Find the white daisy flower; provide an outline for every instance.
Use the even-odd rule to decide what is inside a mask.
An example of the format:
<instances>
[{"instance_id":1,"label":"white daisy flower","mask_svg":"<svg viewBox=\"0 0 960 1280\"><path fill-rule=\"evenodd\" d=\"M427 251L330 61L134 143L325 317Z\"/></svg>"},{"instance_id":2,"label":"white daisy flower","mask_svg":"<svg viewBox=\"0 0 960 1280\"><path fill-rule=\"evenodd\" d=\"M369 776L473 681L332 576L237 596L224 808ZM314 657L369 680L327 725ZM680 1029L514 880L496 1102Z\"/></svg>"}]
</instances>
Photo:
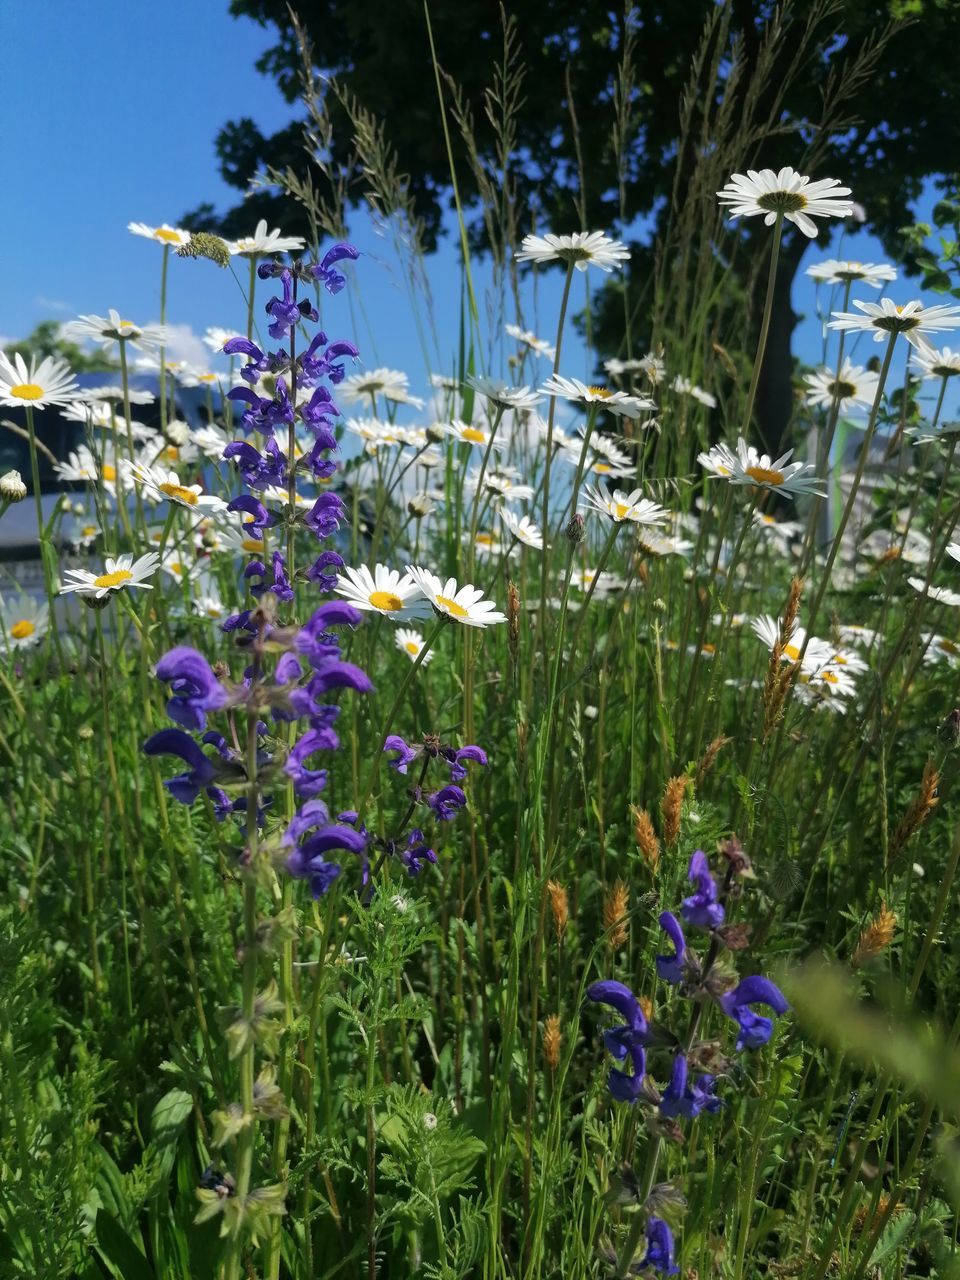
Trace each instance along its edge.
<instances>
[{"instance_id":1,"label":"white daisy flower","mask_svg":"<svg viewBox=\"0 0 960 1280\"><path fill-rule=\"evenodd\" d=\"M356 568L347 567L338 571L338 580L335 591L360 610L379 613L395 622L430 617L430 607L419 585L409 573L401 575L400 571L377 563L372 574L367 565Z\"/></svg>"},{"instance_id":2,"label":"white daisy flower","mask_svg":"<svg viewBox=\"0 0 960 1280\"><path fill-rule=\"evenodd\" d=\"M78 521L73 524L65 535L66 539L73 547L87 549L92 546L101 533L100 527L93 523Z\"/></svg>"},{"instance_id":3,"label":"white daisy flower","mask_svg":"<svg viewBox=\"0 0 960 1280\"><path fill-rule=\"evenodd\" d=\"M642 490L638 488L627 494L618 489L611 494L604 491L585 486L582 505L589 506L607 516L615 523L628 522L644 525L655 525L662 524L666 521L668 514L662 506L650 500L642 498Z\"/></svg>"},{"instance_id":4,"label":"white daisy flower","mask_svg":"<svg viewBox=\"0 0 960 1280\"><path fill-rule=\"evenodd\" d=\"M678 392L689 396L709 408L716 408L718 403L715 397L695 384L689 379L681 375L677 375L672 382L672 389Z\"/></svg>"},{"instance_id":5,"label":"white daisy flower","mask_svg":"<svg viewBox=\"0 0 960 1280\"><path fill-rule=\"evenodd\" d=\"M239 517L231 513L224 513L219 519L201 521L196 528L201 537L203 548L212 554L229 552L262 557L266 548L262 539L251 535Z\"/></svg>"},{"instance_id":6,"label":"white daisy flower","mask_svg":"<svg viewBox=\"0 0 960 1280\"><path fill-rule=\"evenodd\" d=\"M456 419L448 424L438 424L445 434L462 443L484 449L492 443L492 451L499 452L504 448L502 439L491 435L490 431L486 428L477 426Z\"/></svg>"},{"instance_id":7,"label":"white daisy flower","mask_svg":"<svg viewBox=\"0 0 960 1280\"><path fill-rule=\"evenodd\" d=\"M466 382L494 405L505 409L526 410L535 408L541 401L540 393L530 391L529 386L517 387L510 387L504 382L489 378L469 375Z\"/></svg>"},{"instance_id":8,"label":"white daisy flower","mask_svg":"<svg viewBox=\"0 0 960 1280\"><path fill-rule=\"evenodd\" d=\"M508 508L502 507L499 512L501 520L513 538L520 543L537 550L543 550L543 535L538 526L527 516L518 516Z\"/></svg>"},{"instance_id":9,"label":"white daisy flower","mask_svg":"<svg viewBox=\"0 0 960 1280\"><path fill-rule=\"evenodd\" d=\"M922 352L932 347L923 335L950 330L960 326L960 307L953 305L937 305L925 308L918 299L898 306L890 298L882 298L879 303L866 303L855 300L853 304L862 314L843 312L833 312L828 327L837 330L853 330L872 331L875 342L881 342L892 334L902 334L910 344Z\"/></svg>"},{"instance_id":10,"label":"white daisy flower","mask_svg":"<svg viewBox=\"0 0 960 1280\"><path fill-rule=\"evenodd\" d=\"M871 409L875 400L880 376L845 359L837 377L836 371L823 368L803 376L807 386L805 401L807 405L832 409L835 397L838 397L838 413L846 413L858 405Z\"/></svg>"},{"instance_id":11,"label":"white daisy flower","mask_svg":"<svg viewBox=\"0 0 960 1280\"><path fill-rule=\"evenodd\" d=\"M142 486L147 497L156 502L167 500L193 510L206 512L222 510L227 506L222 499L214 495L204 493L201 484L182 485L176 471L168 471L163 468L151 467L136 461L126 467L136 482Z\"/></svg>"},{"instance_id":12,"label":"white daisy flower","mask_svg":"<svg viewBox=\"0 0 960 1280\"><path fill-rule=\"evenodd\" d=\"M269 502L285 507L289 507L289 493L286 487L272 485L266 487L262 492L262 501ZM308 510L312 508L316 500L298 491L295 494L295 501L294 505L296 510Z\"/></svg>"},{"instance_id":13,"label":"white daisy flower","mask_svg":"<svg viewBox=\"0 0 960 1280\"><path fill-rule=\"evenodd\" d=\"M798 537L804 532L803 522L779 520L772 516L761 512L754 512L753 525L776 540L787 543L793 538Z\"/></svg>"},{"instance_id":14,"label":"white daisy flower","mask_svg":"<svg viewBox=\"0 0 960 1280\"><path fill-rule=\"evenodd\" d=\"M190 564L186 563L179 550L174 549L166 554L161 563L161 569L168 574L180 585L185 581L190 581L197 577L202 567L196 563Z\"/></svg>"},{"instance_id":15,"label":"white daisy flower","mask_svg":"<svg viewBox=\"0 0 960 1280\"><path fill-rule=\"evenodd\" d=\"M82 315L62 327L61 336L73 340L92 340L105 349L125 341L138 350L151 351L157 349L167 341L166 327L158 325L139 325L129 320L122 319L118 311L110 308L106 318L94 314Z\"/></svg>"},{"instance_id":16,"label":"white daisy flower","mask_svg":"<svg viewBox=\"0 0 960 1280\"><path fill-rule=\"evenodd\" d=\"M887 264L877 264L848 260L836 260L830 259L814 265L806 269L806 274L818 282L834 284L846 284L861 281L879 289L883 283L895 281L897 277L896 268Z\"/></svg>"},{"instance_id":17,"label":"white daisy flower","mask_svg":"<svg viewBox=\"0 0 960 1280\"><path fill-rule=\"evenodd\" d=\"M880 632L860 624L841 624L835 629L840 642L847 645L854 644L862 644L869 648L875 644L880 636Z\"/></svg>"},{"instance_id":18,"label":"white daisy flower","mask_svg":"<svg viewBox=\"0 0 960 1280\"><path fill-rule=\"evenodd\" d=\"M214 353L222 352L224 344L233 337L239 336L235 329L227 329L217 326L209 326L205 331L202 341Z\"/></svg>"},{"instance_id":19,"label":"white daisy flower","mask_svg":"<svg viewBox=\"0 0 960 1280\"><path fill-rule=\"evenodd\" d=\"M729 479L737 472L737 458L725 443L718 443L708 451L699 453L697 460L704 468L714 476ZM759 456L754 452L758 461Z\"/></svg>"},{"instance_id":20,"label":"white daisy flower","mask_svg":"<svg viewBox=\"0 0 960 1280\"><path fill-rule=\"evenodd\" d=\"M612 593L623 589L626 585L626 580L620 576L608 571L600 571L599 576L596 570L588 567L577 567L571 575L570 585L576 589L587 593L592 587L595 598L602 598Z\"/></svg>"},{"instance_id":21,"label":"white daisy flower","mask_svg":"<svg viewBox=\"0 0 960 1280\"><path fill-rule=\"evenodd\" d=\"M207 369L203 369L186 363L179 371L177 375L177 381L183 388L206 387L220 387L226 378L223 373Z\"/></svg>"},{"instance_id":22,"label":"white daisy flower","mask_svg":"<svg viewBox=\"0 0 960 1280\"><path fill-rule=\"evenodd\" d=\"M926 646L924 653L924 662L930 665L945 661L951 668L956 669L960 664L960 644L944 636L930 633L921 633L920 639Z\"/></svg>"},{"instance_id":23,"label":"white daisy flower","mask_svg":"<svg viewBox=\"0 0 960 1280\"><path fill-rule=\"evenodd\" d=\"M437 613L463 625L480 628L505 621L505 615L497 611L493 603L484 599L482 591L471 584L459 586L454 578L448 578L445 582L427 569L417 566L408 566L408 573Z\"/></svg>"},{"instance_id":24,"label":"white daisy flower","mask_svg":"<svg viewBox=\"0 0 960 1280\"><path fill-rule=\"evenodd\" d=\"M604 362L604 370L613 377L620 377L632 373L639 373L644 375L652 384L657 385L662 382L666 371L664 360L654 355L649 354L642 357L623 360L616 358L610 358Z\"/></svg>"},{"instance_id":25,"label":"white daisy flower","mask_svg":"<svg viewBox=\"0 0 960 1280\"><path fill-rule=\"evenodd\" d=\"M189 427L184 422L185 434L181 441L166 441L158 436L153 443L144 444L143 456L151 465L172 467L192 463L199 457L199 450L189 439ZM175 421L168 424L168 431L175 430L179 424Z\"/></svg>"},{"instance_id":26,"label":"white daisy flower","mask_svg":"<svg viewBox=\"0 0 960 1280\"><path fill-rule=\"evenodd\" d=\"M197 595L191 600L191 608L197 616L213 620L219 620L225 618L230 611L215 592L208 591Z\"/></svg>"},{"instance_id":27,"label":"white daisy flower","mask_svg":"<svg viewBox=\"0 0 960 1280\"><path fill-rule=\"evenodd\" d=\"M894 532L876 529L861 541L859 547L860 554L877 563L883 564L893 560L902 560L907 563L918 565L925 565L929 563L931 552L930 540L918 530L909 529L904 537L903 531Z\"/></svg>"},{"instance_id":28,"label":"white daisy flower","mask_svg":"<svg viewBox=\"0 0 960 1280\"><path fill-rule=\"evenodd\" d=\"M191 233L186 230L172 227L165 223L158 227L153 227L147 224L139 222L130 222L127 229L132 233L155 241L162 244L166 247L182 247L190 243Z\"/></svg>"},{"instance_id":29,"label":"white daisy flower","mask_svg":"<svg viewBox=\"0 0 960 1280\"><path fill-rule=\"evenodd\" d=\"M561 260L566 264L572 263L579 271L586 271L588 265L594 265L606 272L620 268L623 262L629 259L630 252L626 245L600 232L582 232L571 235L548 234L544 236L528 235L524 237L520 251L515 254L516 261L533 261L539 263Z\"/></svg>"},{"instance_id":30,"label":"white daisy flower","mask_svg":"<svg viewBox=\"0 0 960 1280\"><path fill-rule=\"evenodd\" d=\"M726 446L716 446L707 454L700 454L698 460L716 475L722 475L720 468L732 464L732 474L726 477L732 485L751 485L774 490L791 496L797 493L821 493L816 486L820 483L813 464L799 462L789 463L793 449L772 460L769 455L761 454L740 437L735 455L726 449L724 454L717 453Z\"/></svg>"},{"instance_id":31,"label":"white daisy flower","mask_svg":"<svg viewBox=\"0 0 960 1280\"><path fill-rule=\"evenodd\" d=\"M936 588L931 586L926 589L927 598L939 603L943 603L955 607L960 607L960 594L947 588ZM909 577L907 581L918 593L923 593L925 589L925 581L918 577Z\"/></svg>"},{"instance_id":32,"label":"white daisy flower","mask_svg":"<svg viewBox=\"0 0 960 1280\"><path fill-rule=\"evenodd\" d=\"M144 580L154 574L160 560L155 552L149 552L134 561L132 553L125 553L116 558L106 557L104 573L97 575L85 570L68 569L64 571L65 582L59 586L60 593L76 592L101 599L112 592L134 587L152 589L152 585Z\"/></svg>"},{"instance_id":33,"label":"white daisy flower","mask_svg":"<svg viewBox=\"0 0 960 1280\"><path fill-rule=\"evenodd\" d=\"M45 602L40 602L28 595L21 594L12 599L0 599L0 649L4 649L9 653L17 649L28 647L39 642L47 631L49 620L49 605Z\"/></svg>"},{"instance_id":34,"label":"white daisy flower","mask_svg":"<svg viewBox=\"0 0 960 1280\"><path fill-rule=\"evenodd\" d=\"M519 482L516 478L517 473L512 469L501 468L495 471L489 471L484 475L483 484L484 490L490 494L493 502L533 500L535 490L529 485ZM470 473L464 481L467 491L474 492L478 489L478 473Z\"/></svg>"},{"instance_id":35,"label":"white daisy flower","mask_svg":"<svg viewBox=\"0 0 960 1280\"><path fill-rule=\"evenodd\" d=\"M33 408L67 404L78 397L79 389L75 382L75 376L64 361L49 356L36 363L36 358L31 355L29 367L20 354L15 352L11 361L4 352L0 352L0 405L7 407L27 406Z\"/></svg>"},{"instance_id":36,"label":"white daisy flower","mask_svg":"<svg viewBox=\"0 0 960 1280\"><path fill-rule=\"evenodd\" d=\"M499 556L503 552L503 547L493 534L487 531L478 531L474 540L475 553L481 557Z\"/></svg>"},{"instance_id":37,"label":"white daisy flower","mask_svg":"<svg viewBox=\"0 0 960 1280\"><path fill-rule=\"evenodd\" d=\"M656 408L653 402L645 398L599 386L589 386L576 379L569 379L557 374L548 379L540 389L543 393L553 396L559 396L586 409L598 404L615 415L636 419L643 413Z\"/></svg>"},{"instance_id":38,"label":"white daisy flower","mask_svg":"<svg viewBox=\"0 0 960 1280\"><path fill-rule=\"evenodd\" d=\"M190 431L191 441L204 456L214 461L221 461L225 446L230 442L227 434L212 425L207 425Z\"/></svg>"},{"instance_id":39,"label":"white daisy flower","mask_svg":"<svg viewBox=\"0 0 960 1280\"><path fill-rule=\"evenodd\" d=\"M423 408L423 401L409 395L409 377L403 372L386 368L378 368L346 377L337 387L337 399L347 403L354 403L367 398L372 399L378 395L394 402L411 404L419 408Z\"/></svg>"},{"instance_id":40,"label":"white daisy flower","mask_svg":"<svg viewBox=\"0 0 960 1280\"><path fill-rule=\"evenodd\" d=\"M505 324L505 332L512 338L538 355L554 360L556 356L555 347L545 340L539 339L532 331L524 330L519 326L512 324Z\"/></svg>"},{"instance_id":41,"label":"white daisy flower","mask_svg":"<svg viewBox=\"0 0 960 1280\"><path fill-rule=\"evenodd\" d=\"M649 527L639 527L637 537L637 546L639 551L646 555L658 557L673 555L687 556L694 548L694 543L688 540L680 538L674 535L664 535Z\"/></svg>"},{"instance_id":42,"label":"white daisy flower","mask_svg":"<svg viewBox=\"0 0 960 1280\"><path fill-rule=\"evenodd\" d=\"M84 388L81 393L81 398L90 402L103 401L113 401L122 402L124 398L124 388L118 384L111 384L96 387ZM155 402L157 396L151 391L128 387L127 396L131 405L147 405Z\"/></svg>"},{"instance_id":43,"label":"white daisy flower","mask_svg":"<svg viewBox=\"0 0 960 1280\"><path fill-rule=\"evenodd\" d=\"M432 386L436 389L453 393L459 392L461 388L461 381L457 378L441 374L430 374L429 380Z\"/></svg>"},{"instance_id":44,"label":"white daisy flower","mask_svg":"<svg viewBox=\"0 0 960 1280\"><path fill-rule=\"evenodd\" d=\"M397 628L394 634L394 642L397 649L404 653L410 658L411 662L415 662L420 655L425 643L424 637L417 631L405 628ZM430 651L424 659L420 666L424 666L433 660L434 652Z\"/></svg>"},{"instance_id":45,"label":"white daisy flower","mask_svg":"<svg viewBox=\"0 0 960 1280\"><path fill-rule=\"evenodd\" d=\"M954 352L949 346L939 349L927 348L918 350L914 363L921 369L923 378L941 378L948 379L960 374L960 351Z\"/></svg>"},{"instance_id":46,"label":"white daisy flower","mask_svg":"<svg viewBox=\"0 0 960 1280\"><path fill-rule=\"evenodd\" d=\"M231 255L240 255L253 258L260 256L284 253L302 250L305 244L304 238L295 236L283 236L278 228L268 232L266 219L261 219L252 235L235 241L227 241L227 248Z\"/></svg>"},{"instance_id":47,"label":"white daisy flower","mask_svg":"<svg viewBox=\"0 0 960 1280\"><path fill-rule=\"evenodd\" d=\"M852 210L851 201L842 198L850 195L852 189L841 186L837 180L825 179L813 182L790 167L786 167L777 172L770 169L748 170L746 175L734 173L727 185L717 193L721 205L729 209L731 219L747 216L763 216L766 225L772 226L779 215L792 222L808 237L815 238L819 231L811 217L849 217Z\"/></svg>"}]
</instances>

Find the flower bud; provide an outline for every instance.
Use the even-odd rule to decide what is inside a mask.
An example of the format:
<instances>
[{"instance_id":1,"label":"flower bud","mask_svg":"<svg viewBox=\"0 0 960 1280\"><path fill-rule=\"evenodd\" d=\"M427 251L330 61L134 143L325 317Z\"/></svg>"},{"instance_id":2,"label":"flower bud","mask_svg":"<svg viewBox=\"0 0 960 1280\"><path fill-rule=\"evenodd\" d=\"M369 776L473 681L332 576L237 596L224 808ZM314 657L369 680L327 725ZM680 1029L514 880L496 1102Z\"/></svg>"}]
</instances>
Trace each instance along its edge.
<instances>
[{"instance_id":1,"label":"flower bud","mask_svg":"<svg viewBox=\"0 0 960 1280\"><path fill-rule=\"evenodd\" d=\"M27 488L18 470L11 470L0 477L0 496L10 502L20 502L27 496Z\"/></svg>"},{"instance_id":2,"label":"flower bud","mask_svg":"<svg viewBox=\"0 0 960 1280\"><path fill-rule=\"evenodd\" d=\"M571 542L575 544L582 542L585 536L585 523L584 518L580 513L575 513L571 518L564 530L564 536Z\"/></svg>"}]
</instances>

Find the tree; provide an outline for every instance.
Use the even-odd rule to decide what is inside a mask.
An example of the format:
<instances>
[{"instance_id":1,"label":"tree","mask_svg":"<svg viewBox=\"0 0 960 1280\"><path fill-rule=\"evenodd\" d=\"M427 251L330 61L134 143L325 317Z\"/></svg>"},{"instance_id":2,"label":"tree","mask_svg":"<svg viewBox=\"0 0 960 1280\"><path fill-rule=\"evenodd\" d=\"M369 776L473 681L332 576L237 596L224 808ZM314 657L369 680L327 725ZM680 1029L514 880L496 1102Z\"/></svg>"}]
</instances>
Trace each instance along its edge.
<instances>
[{"instance_id":1,"label":"tree","mask_svg":"<svg viewBox=\"0 0 960 1280\"><path fill-rule=\"evenodd\" d=\"M716 74L702 101L687 102L689 139L723 94L747 103L758 126L746 138L733 168L816 164L815 175L841 178L866 211L867 224L893 253L903 247L899 233L926 178L947 168L960 145L953 52L960 41L960 4L952 0L802 0L778 10L766 0L641 0L627 12L565 0L515 0L506 19L489 0L429 0L430 23L451 130L463 122L474 159L458 163L457 179L476 245L490 244L490 228L480 212L484 186L507 193L510 215L519 210L519 229L628 228L643 218L651 228L638 245L627 293L636 298L650 279L677 180L687 181L701 158L696 146L678 145L678 105L700 67L720 55ZM422 0L304 0L298 11L322 77L321 98L329 129L312 143L347 205L368 198L369 160L357 146L357 103L383 125L395 172L409 177L393 187L407 199L427 251L435 245L451 200L450 172ZM756 405L770 443L782 437L790 413L790 284L806 244L797 233L785 237L765 373ZM249 118L228 123L216 139L222 175L241 190L265 166L302 172L306 164L301 123L296 121L268 139ZM278 40L257 62L293 104L300 91L298 42L285 0L232 0L230 11L276 29ZM184 218L191 225L232 235L246 233L256 216L309 233L302 210L285 195L260 189L236 208L219 215L207 204ZM622 347L624 302L606 298L595 333L606 352ZM702 45L703 24L711 23L722 51ZM782 33L774 49L768 38L772 23ZM740 68L734 93L730 81L733 66Z\"/></svg>"}]
</instances>

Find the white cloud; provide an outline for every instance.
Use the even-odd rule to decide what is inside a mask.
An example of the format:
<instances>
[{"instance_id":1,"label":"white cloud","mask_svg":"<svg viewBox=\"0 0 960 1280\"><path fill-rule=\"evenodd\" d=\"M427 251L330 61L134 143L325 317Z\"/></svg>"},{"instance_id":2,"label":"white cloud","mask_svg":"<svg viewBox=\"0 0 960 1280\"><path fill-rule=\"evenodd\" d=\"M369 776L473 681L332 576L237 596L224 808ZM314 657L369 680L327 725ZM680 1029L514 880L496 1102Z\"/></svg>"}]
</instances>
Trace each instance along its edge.
<instances>
[{"instance_id":1,"label":"white cloud","mask_svg":"<svg viewBox=\"0 0 960 1280\"><path fill-rule=\"evenodd\" d=\"M209 368L211 353L199 336L195 334L190 325L186 324L166 325L167 339L165 347L166 359L173 361L181 361L201 369Z\"/></svg>"}]
</instances>

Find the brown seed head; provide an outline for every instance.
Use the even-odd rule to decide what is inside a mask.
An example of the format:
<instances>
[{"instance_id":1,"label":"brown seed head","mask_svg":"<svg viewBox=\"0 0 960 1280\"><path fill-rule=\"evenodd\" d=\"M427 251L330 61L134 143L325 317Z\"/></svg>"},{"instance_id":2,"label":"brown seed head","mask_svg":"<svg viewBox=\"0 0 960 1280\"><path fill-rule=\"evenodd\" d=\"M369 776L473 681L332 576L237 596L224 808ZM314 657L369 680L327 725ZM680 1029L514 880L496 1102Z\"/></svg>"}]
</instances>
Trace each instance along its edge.
<instances>
[{"instance_id":1,"label":"brown seed head","mask_svg":"<svg viewBox=\"0 0 960 1280\"><path fill-rule=\"evenodd\" d=\"M675 844L679 836L681 812L683 799L690 780L686 775L678 775L668 780L661 803L662 828L664 841L667 846Z\"/></svg>"},{"instance_id":2,"label":"brown seed head","mask_svg":"<svg viewBox=\"0 0 960 1280\"><path fill-rule=\"evenodd\" d=\"M607 936L606 941L611 951L619 949L627 939L628 933L626 917L629 906L629 891L623 880L618 880L612 889L608 890L605 896L603 908L603 922Z\"/></svg>"},{"instance_id":3,"label":"brown seed head","mask_svg":"<svg viewBox=\"0 0 960 1280\"><path fill-rule=\"evenodd\" d=\"M705 777L711 770L722 748L732 740L730 737L719 736L711 741L698 765L695 783L697 788L701 785Z\"/></svg>"},{"instance_id":4,"label":"brown seed head","mask_svg":"<svg viewBox=\"0 0 960 1280\"><path fill-rule=\"evenodd\" d=\"M636 998L644 1017L648 1023L652 1021L654 1008L652 1000L644 996L640 996Z\"/></svg>"},{"instance_id":5,"label":"brown seed head","mask_svg":"<svg viewBox=\"0 0 960 1280\"><path fill-rule=\"evenodd\" d=\"M634 835L638 849L651 872L656 873L661 854L660 842L656 834L649 812L645 809L640 809L635 806L630 806L634 824Z\"/></svg>"},{"instance_id":6,"label":"brown seed head","mask_svg":"<svg viewBox=\"0 0 960 1280\"><path fill-rule=\"evenodd\" d=\"M569 906L567 890L559 881L552 879L547 882L547 887L557 940L562 940L566 930L569 918Z\"/></svg>"},{"instance_id":7,"label":"brown seed head","mask_svg":"<svg viewBox=\"0 0 960 1280\"><path fill-rule=\"evenodd\" d=\"M897 920L896 914L882 903L877 915L862 932L851 960L852 967L858 968L879 954L889 946L893 938Z\"/></svg>"},{"instance_id":8,"label":"brown seed head","mask_svg":"<svg viewBox=\"0 0 960 1280\"><path fill-rule=\"evenodd\" d=\"M937 791L940 778L932 760L928 760L925 765L918 792L914 797L890 841L887 859L888 868L896 861L911 838L922 826L939 802Z\"/></svg>"},{"instance_id":9,"label":"brown seed head","mask_svg":"<svg viewBox=\"0 0 960 1280\"><path fill-rule=\"evenodd\" d=\"M555 1072L559 1066L562 1037L560 1026L560 1017L556 1014L550 1014L545 1021L543 1035L543 1052L546 1063L551 1072Z\"/></svg>"}]
</instances>

